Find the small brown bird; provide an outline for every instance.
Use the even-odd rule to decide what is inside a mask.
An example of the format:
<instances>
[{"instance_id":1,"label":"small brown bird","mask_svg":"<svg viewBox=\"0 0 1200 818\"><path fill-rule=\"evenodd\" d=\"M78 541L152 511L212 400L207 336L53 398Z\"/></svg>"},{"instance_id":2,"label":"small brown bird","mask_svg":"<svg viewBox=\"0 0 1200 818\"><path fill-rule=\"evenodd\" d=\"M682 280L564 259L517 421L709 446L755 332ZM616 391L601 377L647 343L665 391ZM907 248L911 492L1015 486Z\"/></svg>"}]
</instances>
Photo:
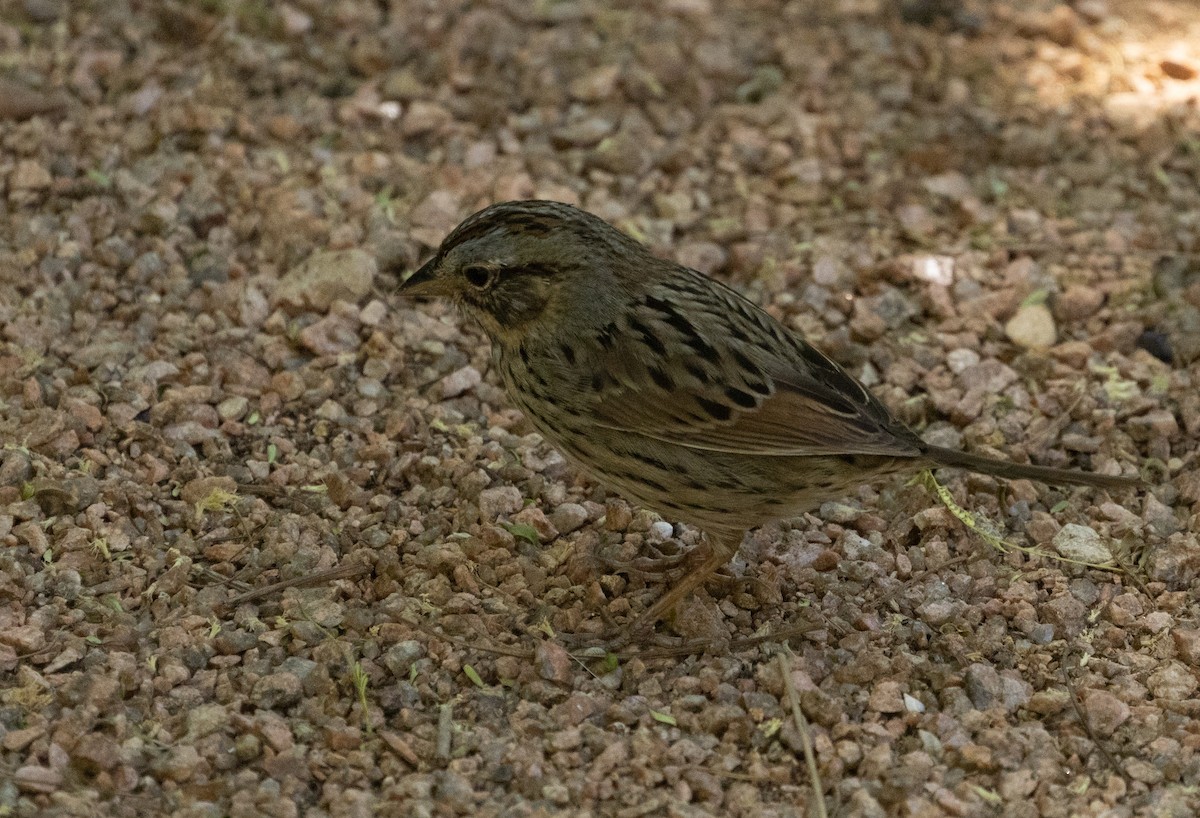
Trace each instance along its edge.
<instances>
[{"instance_id":1,"label":"small brown bird","mask_svg":"<svg viewBox=\"0 0 1200 818\"><path fill-rule=\"evenodd\" d=\"M493 205L467 218L442 243L435 256L401 285L403 295L448 297L481 326L492 342L493 358L512 400L550 442L599 482L667 518L693 524L705 533L712 552L635 621L628 632L652 624L733 557L747 530L773 520L794 517L880 477L939 465L959 467L992 475L1112 489L1140 485L1137 478L1006 462L925 443L838 365L733 290L696 271L653 256L643 246L595 216L571 206L550 201L517 201Z\"/></svg>"}]
</instances>

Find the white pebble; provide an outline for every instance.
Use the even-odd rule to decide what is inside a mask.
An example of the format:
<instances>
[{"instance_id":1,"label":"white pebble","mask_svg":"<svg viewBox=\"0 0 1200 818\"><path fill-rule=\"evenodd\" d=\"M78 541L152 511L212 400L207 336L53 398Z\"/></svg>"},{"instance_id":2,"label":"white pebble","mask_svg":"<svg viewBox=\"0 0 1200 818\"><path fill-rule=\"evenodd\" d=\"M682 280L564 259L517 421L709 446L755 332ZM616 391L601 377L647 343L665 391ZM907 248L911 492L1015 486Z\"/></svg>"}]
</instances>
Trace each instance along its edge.
<instances>
[{"instance_id":1,"label":"white pebble","mask_svg":"<svg viewBox=\"0 0 1200 818\"><path fill-rule=\"evenodd\" d=\"M660 520L653 523L650 527L650 532L653 538L660 541L668 539L673 535L674 529L672 525L665 521Z\"/></svg>"}]
</instances>

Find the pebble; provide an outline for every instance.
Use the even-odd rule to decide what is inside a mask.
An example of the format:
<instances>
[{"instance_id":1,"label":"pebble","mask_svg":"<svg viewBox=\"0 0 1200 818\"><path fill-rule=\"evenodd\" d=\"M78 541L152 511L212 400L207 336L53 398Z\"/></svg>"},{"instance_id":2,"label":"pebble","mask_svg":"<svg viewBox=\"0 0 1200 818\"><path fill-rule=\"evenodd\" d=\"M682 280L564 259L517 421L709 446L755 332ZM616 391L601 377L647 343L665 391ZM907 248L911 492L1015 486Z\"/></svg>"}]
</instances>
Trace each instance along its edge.
<instances>
[{"instance_id":1,"label":"pebble","mask_svg":"<svg viewBox=\"0 0 1200 818\"><path fill-rule=\"evenodd\" d=\"M556 642L548 641L540 641L535 652L535 664L539 674L542 678L556 683L565 685L571 682L573 675L574 661L563 647Z\"/></svg>"},{"instance_id":2,"label":"pebble","mask_svg":"<svg viewBox=\"0 0 1200 818\"><path fill-rule=\"evenodd\" d=\"M570 147L592 147L613 132L615 125L611 119L600 117L591 117L562 126L551 133L551 142L560 149Z\"/></svg>"},{"instance_id":3,"label":"pebble","mask_svg":"<svg viewBox=\"0 0 1200 818\"><path fill-rule=\"evenodd\" d=\"M651 524L650 529L650 533L656 541L664 541L672 537L674 532L674 527L669 523L662 520L658 520Z\"/></svg>"},{"instance_id":4,"label":"pebble","mask_svg":"<svg viewBox=\"0 0 1200 818\"><path fill-rule=\"evenodd\" d=\"M528 525L533 528L537 533L539 541L544 543L552 541L557 538L558 532L556 528L541 509L536 506L529 506L517 512L512 518L513 523Z\"/></svg>"},{"instance_id":5,"label":"pebble","mask_svg":"<svg viewBox=\"0 0 1200 818\"><path fill-rule=\"evenodd\" d=\"M303 689L301 681L295 674L288 672L279 672L264 676L255 684L251 694L251 700L256 706L266 709L285 709L298 703L303 695Z\"/></svg>"},{"instance_id":6,"label":"pebble","mask_svg":"<svg viewBox=\"0 0 1200 818\"><path fill-rule=\"evenodd\" d=\"M904 695L901 684L893 680L880 681L872 690L868 702L868 709L880 713L896 713L905 711Z\"/></svg>"},{"instance_id":7,"label":"pebble","mask_svg":"<svg viewBox=\"0 0 1200 818\"><path fill-rule=\"evenodd\" d=\"M85 770L93 773L104 770L112 770L121 760L120 749L116 742L108 736L101 733L88 733L81 737L71 752L72 760L75 764Z\"/></svg>"},{"instance_id":8,"label":"pebble","mask_svg":"<svg viewBox=\"0 0 1200 818\"><path fill-rule=\"evenodd\" d=\"M1131 714L1130 707L1113 694L1105 690L1095 690L1087 693L1083 698L1084 708L1088 722L1090 728L1101 737L1111 736L1115 730L1128 720Z\"/></svg>"},{"instance_id":9,"label":"pebble","mask_svg":"<svg viewBox=\"0 0 1200 818\"><path fill-rule=\"evenodd\" d=\"M676 258L679 263L686 267L697 270L707 275L711 275L722 269L728 263L729 257L728 252L721 246L712 242L692 242L681 245L676 252Z\"/></svg>"},{"instance_id":10,"label":"pebble","mask_svg":"<svg viewBox=\"0 0 1200 818\"><path fill-rule=\"evenodd\" d=\"M442 399L454 398L471 390L482 382L482 374L474 367L469 365L461 368L444 377L440 383Z\"/></svg>"},{"instance_id":11,"label":"pebble","mask_svg":"<svg viewBox=\"0 0 1200 818\"><path fill-rule=\"evenodd\" d=\"M1074 523L1069 523L1061 528L1052 541L1052 545L1056 552L1065 558L1089 564L1104 564L1112 561L1112 554L1097 532L1090 527Z\"/></svg>"},{"instance_id":12,"label":"pebble","mask_svg":"<svg viewBox=\"0 0 1200 818\"><path fill-rule=\"evenodd\" d=\"M39 190L47 188L51 185L52 177L48 169L34 160L19 160L9 177L9 187L14 190Z\"/></svg>"},{"instance_id":13,"label":"pebble","mask_svg":"<svg viewBox=\"0 0 1200 818\"><path fill-rule=\"evenodd\" d=\"M1200 64L1167 58L1160 61L1159 66L1164 75L1172 79L1184 81L1195 79L1200 72Z\"/></svg>"},{"instance_id":14,"label":"pebble","mask_svg":"<svg viewBox=\"0 0 1200 818\"><path fill-rule=\"evenodd\" d=\"M335 355L356 350L360 344L357 319L354 315L347 314L342 311L334 311L301 330L297 339L300 345L317 355Z\"/></svg>"},{"instance_id":15,"label":"pebble","mask_svg":"<svg viewBox=\"0 0 1200 818\"><path fill-rule=\"evenodd\" d=\"M249 408L249 400L242 396L232 396L221 401L217 406L218 416L223 420L239 420L246 415Z\"/></svg>"},{"instance_id":16,"label":"pebble","mask_svg":"<svg viewBox=\"0 0 1200 818\"><path fill-rule=\"evenodd\" d=\"M398 679L407 679L410 674L410 670L413 664L423 657L425 651L421 643L415 640L406 640L397 643L387 650L382 659L384 666Z\"/></svg>"},{"instance_id":17,"label":"pebble","mask_svg":"<svg viewBox=\"0 0 1200 818\"><path fill-rule=\"evenodd\" d=\"M13 776L13 781L20 791L36 793L51 793L56 791L62 782L62 773L49 767L37 765L27 765L16 770Z\"/></svg>"},{"instance_id":18,"label":"pebble","mask_svg":"<svg viewBox=\"0 0 1200 818\"><path fill-rule=\"evenodd\" d=\"M1153 437L1160 437L1173 440L1179 433L1179 424L1173 412L1168 409L1154 409L1144 414L1128 419L1126 427L1134 438L1138 440L1144 440Z\"/></svg>"},{"instance_id":19,"label":"pebble","mask_svg":"<svg viewBox=\"0 0 1200 818\"><path fill-rule=\"evenodd\" d=\"M513 514L521 509L523 504L522 494L515 486L501 486L483 490L479 493L478 502L481 518L486 521L494 520L503 515Z\"/></svg>"},{"instance_id":20,"label":"pebble","mask_svg":"<svg viewBox=\"0 0 1200 818\"><path fill-rule=\"evenodd\" d=\"M37 115L56 111L64 107L64 96L59 92L49 92L45 89L35 89L6 78L0 78L0 120L24 120Z\"/></svg>"},{"instance_id":21,"label":"pebble","mask_svg":"<svg viewBox=\"0 0 1200 818\"><path fill-rule=\"evenodd\" d=\"M344 250L317 252L282 277L271 298L272 305L295 309L309 309L320 312L327 311L338 300L355 303L369 293L377 270L376 260L360 248Z\"/></svg>"},{"instance_id":22,"label":"pebble","mask_svg":"<svg viewBox=\"0 0 1200 818\"><path fill-rule=\"evenodd\" d=\"M561 535L572 532L584 525L588 519L587 510L581 505L574 503L564 503L555 508L549 516L551 522Z\"/></svg>"},{"instance_id":23,"label":"pebble","mask_svg":"<svg viewBox=\"0 0 1200 818\"><path fill-rule=\"evenodd\" d=\"M442 131L452 121L453 117L449 110L438 104L422 100L414 100L403 117L400 128L402 134L406 136L414 136L426 133Z\"/></svg>"},{"instance_id":24,"label":"pebble","mask_svg":"<svg viewBox=\"0 0 1200 818\"><path fill-rule=\"evenodd\" d=\"M1058 320L1064 322L1079 321L1089 317L1097 312L1103 304L1105 299L1104 293L1095 287L1076 284L1068 287L1054 298L1053 302L1054 314Z\"/></svg>"},{"instance_id":25,"label":"pebble","mask_svg":"<svg viewBox=\"0 0 1200 818\"><path fill-rule=\"evenodd\" d=\"M1191 699L1200 684L1194 672L1177 661L1172 661L1150 675L1147 681L1147 687L1156 698L1168 701L1181 702Z\"/></svg>"},{"instance_id":26,"label":"pebble","mask_svg":"<svg viewBox=\"0 0 1200 818\"><path fill-rule=\"evenodd\" d=\"M187 733L189 740L193 740L222 731L229 725L231 718L229 710L221 704L210 703L201 705L192 709L187 712Z\"/></svg>"},{"instance_id":27,"label":"pebble","mask_svg":"<svg viewBox=\"0 0 1200 818\"><path fill-rule=\"evenodd\" d=\"M1043 350L1053 346L1057 338L1057 333L1053 315L1044 304L1025 304L1019 308L1017 312L1005 325L1005 332L1011 341L1021 347L1028 349Z\"/></svg>"},{"instance_id":28,"label":"pebble","mask_svg":"<svg viewBox=\"0 0 1200 818\"><path fill-rule=\"evenodd\" d=\"M960 374L969 368L977 366L980 362L980 357L978 353L973 350L965 348L951 350L947 353L946 360L948 368L955 374Z\"/></svg>"}]
</instances>

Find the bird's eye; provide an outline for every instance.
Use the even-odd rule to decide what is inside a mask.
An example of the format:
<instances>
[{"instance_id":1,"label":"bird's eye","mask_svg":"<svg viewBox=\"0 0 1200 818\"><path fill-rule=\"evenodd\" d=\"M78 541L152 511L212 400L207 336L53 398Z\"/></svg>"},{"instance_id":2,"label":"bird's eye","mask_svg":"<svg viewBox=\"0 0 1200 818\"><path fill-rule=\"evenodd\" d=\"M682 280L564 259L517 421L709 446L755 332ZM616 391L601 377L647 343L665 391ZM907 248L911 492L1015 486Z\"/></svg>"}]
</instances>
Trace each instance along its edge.
<instances>
[{"instance_id":1,"label":"bird's eye","mask_svg":"<svg viewBox=\"0 0 1200 818\"><path fill-rule=\"evenodd\" d=\"M494 276L494 270L488 267L477 265L473 265L465 268L463 273L465 278L470 285L478 289L485 289L492 283Z\"/></svg>"}]
</instances>

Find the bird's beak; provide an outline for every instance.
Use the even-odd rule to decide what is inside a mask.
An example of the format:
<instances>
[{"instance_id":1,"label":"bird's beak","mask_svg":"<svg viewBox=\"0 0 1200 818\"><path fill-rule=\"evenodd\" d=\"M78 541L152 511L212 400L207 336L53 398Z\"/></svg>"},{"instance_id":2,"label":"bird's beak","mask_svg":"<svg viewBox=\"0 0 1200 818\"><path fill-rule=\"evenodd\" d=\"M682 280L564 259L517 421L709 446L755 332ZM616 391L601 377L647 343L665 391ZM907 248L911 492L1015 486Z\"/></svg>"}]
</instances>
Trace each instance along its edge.
<instances>
[{"instance_id":1,"label":"bird's beak","mask_svg":"<svg viewBox=\"0 0 1200 818\"><path fill-rule=\"evenodd\" d=\"M452 288L448 280L435 274L435 260L431 260L421 267L402 282L399 288L399 293L404 296L412 298L420 298L446 296L452 295Z\"/></svg>"}]
</instances>

